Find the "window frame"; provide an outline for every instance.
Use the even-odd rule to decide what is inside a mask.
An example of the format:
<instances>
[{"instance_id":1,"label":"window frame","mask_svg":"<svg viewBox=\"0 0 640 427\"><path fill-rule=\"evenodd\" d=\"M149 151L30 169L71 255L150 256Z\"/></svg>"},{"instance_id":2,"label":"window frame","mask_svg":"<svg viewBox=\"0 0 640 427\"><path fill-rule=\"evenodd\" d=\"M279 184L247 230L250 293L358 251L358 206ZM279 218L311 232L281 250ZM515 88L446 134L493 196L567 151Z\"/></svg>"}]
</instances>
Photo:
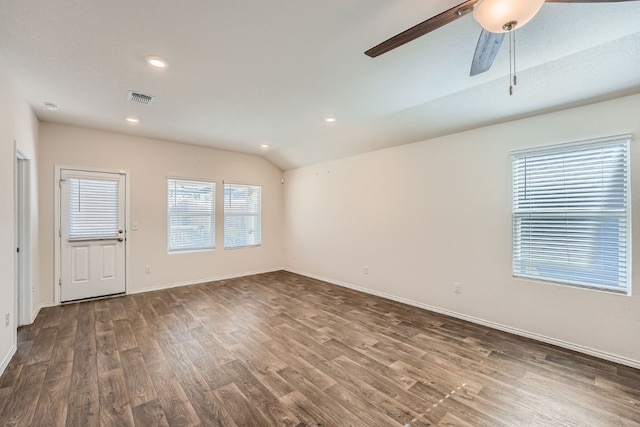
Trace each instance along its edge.
<instances>
[{"instance_id":1,"label":"window frame","mask_svg":"<svg viewBox=\"0 0 640 427\"><path fill-rule=\"evenodd\" d=\"M574 142L549 145L511 151L512 177L512 273L514 278L534 280L574 287L625 295L632 295L632 238L631 161L631 134L625 134ZM620 159L626 162L620 169L612 168L610 172L623 172L622 178L616 184L623 195L621 212L616 216L614 208L591 208L574 211L565 204L564 209L558 208L544 212L540 208L518 213L517 190L517 161L528 156L551 156L555 154L579 153L595 149L602 149L613 146L625 149ZM607 219L618 218L620 222L614 225L616 231L615 235L618 239L616 255L619 272L621 265L625 268L624 273L618 275L617 286L602 282L598 284L581 282L579 274L574 274L576 270L571 271L571 266L576 263L568 259L561 267L553 267L563 272L559 274L541 274L538 268L544 266L540 264L528 265L521 257L522 249L518 242L522 235L522 219L544 221L562 213L573 221L567 224L579 224L576 218L602 218L595 225L600 226L607 225ZM569 248L571 238L567 238L568 230L553 243L566 243ZM588 249L592 250L603 247L604 243L589 243ZM578 194L570 192L567 197L559 199L565 202L574 202L570 197ZM582 172L586 177L593 172L586 170ZM599 273L606 271L606 267L600 267ZM552 196L546 196L545 201L553 200ZM537 237L544 236L543 232L538 231ZM598 188L603 188L603 182L599 182ZM560 194L564 189L550 194ZM596 264L587 264L594 269ZM553 254L552 250L548 248L548 254ZM525 184L524 192L528 191ZM540 249L534 245L533 249ZM564 278L557 278L563 274ZM526 174L526 168L522 173ZM594 194L593 190L588 194Z\"/></svg>"},{"instance_id":2,"label":"window frame","mask_svg":"<svg viewBox=\"0 0 640 427\"><path fill-rule=\"evenodd\" d=\"M223 234L223 246L225 250L233 250L258 247L262 246L262 185L237 182L223 181L223 223L224 227ZM227 244L227 232L229 229L227 222L227 217L257 217L259 225L258 224L259 234L259 242L254 244L246 245L234 245L232 246ZM258 213L248 212L235 212L229 213L227 203L227 188L231 186L240 187L251 187L259 189Z\"/></svg>"},{"instance_id":3,"label":"window frame","mask_svg":"<svg viewBox=\"0 0 640 427\"><path fill-rule=\"evenodd\" d=\"M216 249L216 182L213 180L198 178L192 178L168 176L166 179L166 187L167 231L167 250L168 254L176 254L197 252L212 251ZM183 248L172 248L171 243L171 229L170 194L170 181L189 183L193 184L196 183L210 184L212 189L211 202L211 212L209 216L211 220L211 238L212 246L195 246ZM202 213L194 212L188 216L202 216Z\"/></svg>"}]
</instances>

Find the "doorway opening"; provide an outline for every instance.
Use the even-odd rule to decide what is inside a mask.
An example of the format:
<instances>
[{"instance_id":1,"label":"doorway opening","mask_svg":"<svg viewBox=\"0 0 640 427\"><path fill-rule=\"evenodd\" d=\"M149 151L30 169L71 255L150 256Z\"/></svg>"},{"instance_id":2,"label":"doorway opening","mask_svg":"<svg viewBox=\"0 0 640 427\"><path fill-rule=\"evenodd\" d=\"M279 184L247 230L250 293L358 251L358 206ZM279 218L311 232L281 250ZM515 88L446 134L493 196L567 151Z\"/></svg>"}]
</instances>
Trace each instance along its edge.
<instances>
[{"instance_id":1,"label":"doorway opening","mask_svg":"<svg viewBox=\"0 0 640 427\"><path fill-rule=\"evenodd\" d=\"M20 326L32 323L32 305L33 293L31 275L31 247L30 242L31 238L30 221L31 216L30 195L30 160L16 148L15 209L16 226L15 235L16 246L15 263L16 326Z\"/></svg>"}]
</instances>

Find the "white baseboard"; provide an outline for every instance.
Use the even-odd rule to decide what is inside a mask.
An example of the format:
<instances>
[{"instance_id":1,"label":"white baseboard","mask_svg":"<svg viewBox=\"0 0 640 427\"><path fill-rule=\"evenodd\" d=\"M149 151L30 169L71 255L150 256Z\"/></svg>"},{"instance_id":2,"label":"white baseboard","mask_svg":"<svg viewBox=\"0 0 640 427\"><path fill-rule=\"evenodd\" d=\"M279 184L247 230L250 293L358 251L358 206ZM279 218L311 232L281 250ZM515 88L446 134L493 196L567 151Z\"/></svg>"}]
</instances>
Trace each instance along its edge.
<instances>
[{"instance_id":1,"label":"white baseboard","mask_svg":"<svg viewBox=\"0 0 640 427\"><path fill-rule=\"evenodd\" d=\"M639 369L640 369L640 361L632 359L584 346L565 341L490 321L422 303L393 295L325 277L320 276L289 268L285 268L286 271L326 282L340 286L405 304L445 315L516 335L532 339L589 355L613 362Z\"/></svg>"},{"instance_id":2,"label":"white baseboard","mask_svg":"<svg viewBox=\"0 0 640 427\"><path fill-rule=\"evenodd\" d=\"M2 361L0 365L0 375L2 375L6 369L13 356L16 353L17 349L17 347L15 343L11 348L8 353Z\"/></svg>"},{"instance_id":3,"label":"white baseboard","mask_svg":"<svg viewBox=\"0 0 640 427\"><path fill-rule=\"evenodd\" d=\"M128 294L135 294L148 292L172 288L192 285L223 280L225 280L243 277L259 274L269 273L284 270L283 266L278 268L268 269L242 273L218 276L210 278L206 278L189 281L165 284L141 289L129 290Z\"/></svg>"}]
</instances>

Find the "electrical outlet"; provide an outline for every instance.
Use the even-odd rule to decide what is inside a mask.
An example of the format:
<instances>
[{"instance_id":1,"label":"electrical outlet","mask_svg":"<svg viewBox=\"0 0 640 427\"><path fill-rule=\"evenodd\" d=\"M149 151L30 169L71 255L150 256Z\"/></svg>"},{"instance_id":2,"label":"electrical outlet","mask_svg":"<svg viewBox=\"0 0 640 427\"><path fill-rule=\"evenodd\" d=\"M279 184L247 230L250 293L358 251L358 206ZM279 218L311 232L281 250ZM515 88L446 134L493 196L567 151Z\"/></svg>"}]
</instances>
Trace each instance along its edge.
<instances>
[{"instance_id":1,"label":"electrical outlet","mask_svg":"<svg viewBox=\"0 0 640 427\"><path fill-rule=\"evenodd\" d=\"M10 323L10 313L6 313L5 316L5 327L8 327Z\"/></svg>"},{"instance_id":2,"label":"electrical outlet","mask_svg":"<svg viewBox=\"0 0 640 427\"><path fill-rule=\"evenodd\" d=\"M462 287L461 283L455 282L453 284L454 290L452 291L456 294L461 294L462 292Z\"/></svg>"},{"instance_id":3,"label":"electrical outlet","mask_svg":"<svg viewBox=\"0 0 640 427\"><path fill-rule=\"evenodd\" d=\"M151 273L151 269L150 265L146 265L145 268L145 272L146 274L150 274Z\"/></svg>"},{"instance_id":4,"label":"electrical outlet","mask_svg":"<svg viewBox=\"0 0 640 427\"><path fill-rule=\"evenodd\" d=\"M369 273L369 268L368 266L364 266L363 270L363 274L368 275Z\"/></svg>"}]
</instances>

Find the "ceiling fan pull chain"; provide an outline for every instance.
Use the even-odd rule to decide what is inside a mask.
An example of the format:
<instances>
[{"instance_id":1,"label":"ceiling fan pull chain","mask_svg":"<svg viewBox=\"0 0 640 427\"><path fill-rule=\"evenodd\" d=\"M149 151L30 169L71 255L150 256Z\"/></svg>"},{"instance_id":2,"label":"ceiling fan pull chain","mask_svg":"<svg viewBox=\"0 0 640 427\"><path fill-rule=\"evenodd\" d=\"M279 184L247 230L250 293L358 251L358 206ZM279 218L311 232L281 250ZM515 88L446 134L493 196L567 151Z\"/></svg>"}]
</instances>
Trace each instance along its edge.
<instances>
[{"instance_id":1,"label":"ceiling fan pull chain","mask_svg":"<svg viewBox=\"0 0 640 427\"><path fill-rule=\"evenodd\" d=\"M516 57L516 47L515 28L514 24L508 32L509 40L509 55L510 73L509 77L510 83L509 90L509 94L513 96L513 86L517 85Z\"/></svg>"},{"instance_id":2,"label":"ceiling fan pull chain","mask_svg":"<svg viewBox=\"0 0 640 427\"><path fill-rule=\"evenodd\" d=\"M509 77L510 84L509 89L509 96L513 95L513 87L512 82L513 70L512 51L513 53L512 40L512 33L511 30L508 34L509 40L509 64L510 68Z\"/></svg>"},{"instance_id":3,"label":"ceiling fan pull chain","mask_svg":"<svg viewBox=\"0 0 640 427\"><path fill-rule=\"evenodd\" d=\"M517 85L517 81L516 60L516 30L514 27L513 34L513 86Z\"/></svg>"}]
</instances>

